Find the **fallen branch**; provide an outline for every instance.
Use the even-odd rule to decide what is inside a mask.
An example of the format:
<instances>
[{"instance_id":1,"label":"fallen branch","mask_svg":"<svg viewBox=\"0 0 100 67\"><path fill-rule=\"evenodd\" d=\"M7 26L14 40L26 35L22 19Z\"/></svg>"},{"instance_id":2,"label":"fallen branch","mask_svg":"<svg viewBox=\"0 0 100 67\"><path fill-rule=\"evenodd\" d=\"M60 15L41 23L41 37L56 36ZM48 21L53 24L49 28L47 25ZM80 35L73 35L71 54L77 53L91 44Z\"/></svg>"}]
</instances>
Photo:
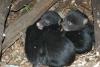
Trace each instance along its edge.
<instances>
[{"instance_id":1,"label":"fallen branch","mask_svg":"<svg viewBox=\"0 0 100 67\"><path fill-rule=\"evenodd\" d=\"M27 4L28 4L33 1L34 2L37 0L16 0L12 6L11 11L18 11L22 8Z\"/></svg>"},{"instance_id":2,"label":"fallen branch","mask_svg":"<svg viewBox=\"0 0 100 67\"><path fill-rule=\"evenodd\" d=\"M8 27L5 32L6 36L5 40L3 44L3 49L2 47L3 51L4 52L10 45L11 47L11 44L15 42L17 38L18 39L20 37L19 34L21 31L25 29L30 25L34 23L40 18L42 14L46 12L50 7L58 1L59 0L42 0L36 4L32 10L21 17L15 22Z\"/></svg>"},{"instance_id":3,"label":"fallen branch","mask_svg":"<svg viewBox=\"0 0 100 67\"><path fill-rule=\"evenodd\" d=\"M4 36L3 38L4 25L6 21L8 13L9 13L9 11L12 0L0 0L0 60L2 55L1 53L2 51L1 52L2 48L2 43Z\"/></svg>"}]
</instances>

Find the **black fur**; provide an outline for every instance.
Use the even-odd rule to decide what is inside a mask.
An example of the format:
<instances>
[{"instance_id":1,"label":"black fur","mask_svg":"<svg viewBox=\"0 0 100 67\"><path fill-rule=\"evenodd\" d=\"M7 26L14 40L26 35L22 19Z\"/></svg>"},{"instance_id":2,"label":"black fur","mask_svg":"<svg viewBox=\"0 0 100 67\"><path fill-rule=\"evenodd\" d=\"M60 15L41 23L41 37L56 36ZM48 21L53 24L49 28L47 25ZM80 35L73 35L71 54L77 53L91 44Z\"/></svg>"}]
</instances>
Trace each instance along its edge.
<instances>
[{"instance_id":1,"label":"black fur","mask_svg":"<svg viewBox=\"0 0 100 67\"><path fill-rule=\"evenodd\" d=\"M48 26L52 24L57 24L57 22L59 26L61 24L59 23L63 20L62 19L58 14L57 12L53 11L46 11L48 12L44 13L39 22L36 22L40 25L39 26L37 25L38 28L42 29L46 26Z\"/></svg>"},{"instance_id":2,"label":"black fur","mask_svg":"<svg viewBox=\"0 0 100 67\"><path fill-rule=\"evenodd\" d=\"M66 31L71 31L82 30L80 29L84 28L85 24L89 23L88 22L88 20L87 16L78 10L73 10L69 12L64 19L64 22L62 24L63 29Z\"/></svg>"},{"instance_id":3,"label":"black fur","mask_svg":"<svg viewBox=\"0 0 100 67\"><path fill-rule=\"evenodd\" d=\"M25 47L25 52L28 59L31 63L35 65L35 67L39 67L42 63L42 65L47 65L51 67L61 67L65 65L69 65L74 61L75 57L75 48L73 44L68 38L63 35L62 36L63 32L60 32L59 27L59 25L58 24L54 24L58 22L53 21L51 22L54 22L55 23L53 24L48 25L50 26L44 26L44 29L43 30L39 30L37 26L35 25L37 24L32 25L28 27L26 32ZM51 19L53 20L53 18Z\"/></svg>"},{"instance_id":4,"label":"black fur","mask_svg":"<svg viewBox=\"0 0 100 67\"><path fill-rule=\"evenodd\" d=\"M67 31L64 29L66 32L66 37L67 37L73 42L75 47L76 47L76 52L80 54L83 53L90 51L92 49L93 41L93 27L90 23L89 20L87 20L87 23L85 24L83 24L83 20L85 19L89 19L87 17L86 15L82 13L78 10L73 11L69 12L69 14L65 17L65 21L64 22L66 26L66 29L67 27L69 31ZM68 23L69 20L71 23L75 23L77 24L72 24L72 25L71 27Z\"/></svg>"},{"instance_id":5,"label":"black fur","mask_svg":"<svg viewBox=\"0 0 100 67\"><path fill-rule=\"evenodd\" d=\"M66 36L73 42L75 47L76 47L76 53L80 54L88 52L92 49L93 43L94 42L93 39L94 39L93 36L93 32L91 28L90 28L88 24L85 26L86 27L81 30L77 31L72 31L66 32Z\"/></svg>"}]
</instances>

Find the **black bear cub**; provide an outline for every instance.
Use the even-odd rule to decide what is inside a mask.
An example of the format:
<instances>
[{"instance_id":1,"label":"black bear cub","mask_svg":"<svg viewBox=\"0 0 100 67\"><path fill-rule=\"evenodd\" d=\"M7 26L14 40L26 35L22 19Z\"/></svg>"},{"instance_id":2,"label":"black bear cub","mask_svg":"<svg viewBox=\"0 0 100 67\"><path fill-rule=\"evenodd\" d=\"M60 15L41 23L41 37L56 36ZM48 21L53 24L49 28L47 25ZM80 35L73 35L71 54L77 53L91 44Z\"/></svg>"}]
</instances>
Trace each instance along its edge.
<instances>
[{"instance_id":1,"label":"black bear cub","mask_svg":"<svg viewBox=\"0 0 100 67\"><path fill-rule=\"evenodd\" d=\"M56 12L52 11L49 11L47 12L41 17L40 21L28 27L26 32L25 45L25 52L28 59L34 66L35 67L40 67L40 65L46 65L52 67L62 67L66 65L68 66L69 65L74 61L75 57L75 48L73 44L66 36L62 35L64 33L59 30L60 28L59 21L60 23L61 19L60 17Z\"/></svg>"},{"instance_id":2,"label":"black bear cub","mask_svg":"<svg viewBox=\"0 0 100 67\"><path fill-rule=\"evenodd\" d=\"M78 10L73 10L69 12L64 19L63 24L62 22L62 26L64 30L65 32L66 30L66 37L67 37L73 42L75 47L76 47L76 53L83 54L81 53L85 53L91 50L92 49L94 37L92 36L94 36L93 31L93 26L88 19L88 17L83 13Z\"/></svg>"}]
</instances>

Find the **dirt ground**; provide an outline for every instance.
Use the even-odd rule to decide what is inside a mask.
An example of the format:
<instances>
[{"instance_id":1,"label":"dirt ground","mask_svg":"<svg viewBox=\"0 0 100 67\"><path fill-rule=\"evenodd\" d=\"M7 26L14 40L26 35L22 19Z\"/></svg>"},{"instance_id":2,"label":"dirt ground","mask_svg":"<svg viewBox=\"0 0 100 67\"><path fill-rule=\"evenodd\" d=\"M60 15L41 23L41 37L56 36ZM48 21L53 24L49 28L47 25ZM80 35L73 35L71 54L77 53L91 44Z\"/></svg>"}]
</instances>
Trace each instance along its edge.
<instances>
[{"instance_id":1,"label":"dirt ground","mask_svg":"<svg viewBox=\"0 0 100 67\"><path fill-rule=\"evenodd\" d=\"M12 65L20 67L32 67L32 64L28 62L28 61L25 55L24 50L24 46L20 39L19 40L15 42L13 46L12 46L3 54L2 63L2 67L7 67L4 65L9 64L7 65ZM100 56L99 52L97 52L93 47L92 51L89 52L84 54L78 55L77 55L75 60L73 64L72 62L72 65L68 67L100 67Z\"/></svg>"},{"instance_id":2,"label":"dirt ground","mask_svg":"<svg viewBox=\"0 0 100 67\"><path fill-rule=\"evenodd\" d=\"M12 46L3 54L2 63L4 66L1 67L5 67L6 64L10 65L14 65L20 67L32 67L32 66L28 61L25 55L24 50L24 44L23 44L21 39L17 40L13 45L14 46ZM94 47L92 50L92 51L89 52L85 54L79 55L76 56L76 59L72 65L68 67L99 67L100 65L100 56L99 52L95 51Z\"/></svg>"},{"instance_id":3,"label":"dirt ground","mask_svg":"<svg viewBox=\"0 0 100 67\"><path fill-rule=\"evenodd\" d=\"M8 49L6 51L3 55L2 58L1 66L0 67L32 67L32 65L27 59L25 55L24 48L24 40L23 36L21 37ZM77 8L83 12L88 16L91 21L93 21L91 10L91 0L83 0L82 4L80 1L81 0L76 0L80 2L75 2L75 0L62 0L60 1L54 5L54 6L50 8L50 10L54 10L58 12L62 18L63 17L64 17L70 9L71 8ZM84 54L78 55L77 54L75 61L71 64L73 65L67 67L100 67L100 55L98 51L97 52L93 46L93 49L89 52ZM24 9L24 8L17 12L11 12L9 17L8 19L8 23L7 23L8 25L14 21L22 15L27 12L27 10L29 8L31 7L28 7L27 8L27 9L26 9ZM10 66L10 65L14 65L15 66ZM75 7L72 6L74 5ZM16 1L18 0L14 0Z\"/></svg>"}]
</instances>

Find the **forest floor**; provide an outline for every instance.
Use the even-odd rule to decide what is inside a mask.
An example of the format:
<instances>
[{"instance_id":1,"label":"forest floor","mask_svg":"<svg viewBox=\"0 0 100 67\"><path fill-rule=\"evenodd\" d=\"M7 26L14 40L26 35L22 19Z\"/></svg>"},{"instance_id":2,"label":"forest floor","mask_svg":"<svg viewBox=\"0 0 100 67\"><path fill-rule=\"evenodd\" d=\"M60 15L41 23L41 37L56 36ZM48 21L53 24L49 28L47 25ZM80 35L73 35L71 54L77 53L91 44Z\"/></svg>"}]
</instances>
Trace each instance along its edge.
<instances>
[{"instance_id":1,"label":"forest floor","mask_svg":"<svg viewBox=\"0 0 100 67\"><path fill-rule=\"evenodd\" d=\"M20 37L10 48L9 46L9 50L8 48L4 54L3 54L2 58L2 62L0 67L10 67L10 65L12 65L11 67L32 67L32 65L27 59L25 55L24 48L24 41L23 37ZM70 5L71 4L77 5L76 6L75 8L77 8L83 12L88 16L91 21L93 21L91 10L91 0L85 0L81 3L77 2L75 4L74 0L71 1L71 0L68 1L70 1L69 3L68 5L68 3L67 0L62 0L56 4L52 7L51 6L50 10L55 10L59 13L61 17L64 17L68 11L69 11L71 6L72 6L74 5ZM71 64L72 65L67 67L100 67L100 56L99 52L95 50L95 47L93 47L93 49L89 52L84 54L78 55L77 54L75 61ZM11 12L9 17L8 20L8 26L11 22L12 23L22 15L28 11L26 10L31 10L29 9L30 7L31 6L27 6L17 12ZM31 3L32 6L31 7L33 6L34 8L33 3ZM14 1L17 2L17 0Z\"/></svg>"}]
</instances>

